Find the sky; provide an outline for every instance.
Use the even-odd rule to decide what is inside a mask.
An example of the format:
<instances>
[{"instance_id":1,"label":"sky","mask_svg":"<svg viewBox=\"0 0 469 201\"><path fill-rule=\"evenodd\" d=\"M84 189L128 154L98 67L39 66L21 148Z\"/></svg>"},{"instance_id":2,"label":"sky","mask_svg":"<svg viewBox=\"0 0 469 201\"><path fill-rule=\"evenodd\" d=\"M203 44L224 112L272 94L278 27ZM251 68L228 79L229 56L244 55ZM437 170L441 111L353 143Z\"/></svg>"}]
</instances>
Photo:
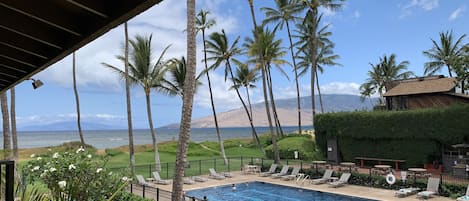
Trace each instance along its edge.
<instances>
[{"instance_id":1,"label":"sky","mask_svg":"<svg viewBox=\"0 0 469 201\"><path fill-rule=\"evenodd\" d=\"M329 24L332 34L330 38L335 44L334 52L341 57L336 61L343 66L327 67L323 74L319 75L321 91L325 94L350 94L359 95L359 87L367 78L367 72L370 68L370 63L378 63L380 57L394 53L398 62L406 60L410 62L409 69L422 77L424 63L429 60L421 52L432 47L431 39L438 39L440 32L451 31L458 37L469 32L469 0L389 0L385 1L367 0L348 0L338 12L322 9L324 25ZM127 119L124 82L108 69L102 66L102 62L123 68L123 64L114 57L121 54L124 37L124 29L122 24L76 51L77 83L80 100L82 122L95 122L125 128ZM44 81L44 86L35 90L31 86L31 82L27 80L16 86L16 110L18 128L34 125L45 125L65 121L76 121L76 109L72 81L72 59L71 55L32 77ZM183 56L186 52L186 8L185 1L166 0L128 21L129 37L133 38L136 34L153 36L152 43L155 59L167 45L171 45L163 59L168 59ZM223 28L232 42L239 35L241 44L245 37L251 37L252 23L247 0L196 0L197 10L203 9L210 11L209 17L214 19L218 23L206 32L220 32ZM180 121L182 103L180 97L169 97L152 91L151 102L154 123L157 127ZM241 107L234 91L229 91L230 83L225 82L222 71L213 71L211 75L217 113ZM274 69L273 76L275 98L279 99L296 97L294 79L291 66L281 66L289 75L289 80ZM142 88L135 85L131 90L133 123L135 128L148 128L145 98ZM210 100L205 77L194 99L193 118L211 115ZM265 18L264 13L260 11L260 7L275 7L272 0L254 0L258 24ZM300 78L301 96L310 96L310 78L306 76ZM198 73L203 67L202 40L200 34L197 39L197 47ZM251 97L254 102L262 101L261 83L257 83L257 88L252 90ZM279 30L277 36L287 48L287 39L286 30ZM290 55L286 54L285 60L290 61ZM448 75L443 70L441 74ZM465 43L469 42L467 37Z\"/></svg>"}]
</instances>

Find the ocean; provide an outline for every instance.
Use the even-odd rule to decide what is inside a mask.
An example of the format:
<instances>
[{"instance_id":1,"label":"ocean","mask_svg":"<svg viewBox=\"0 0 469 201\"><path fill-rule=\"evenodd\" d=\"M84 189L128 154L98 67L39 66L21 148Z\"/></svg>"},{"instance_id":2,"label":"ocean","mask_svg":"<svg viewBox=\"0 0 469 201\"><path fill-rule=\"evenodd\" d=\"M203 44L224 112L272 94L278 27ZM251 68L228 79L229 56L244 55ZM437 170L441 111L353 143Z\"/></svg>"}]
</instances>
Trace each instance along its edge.
<instances>
[{"instance_id":1,"label":"ocean","mask_svg":"<svg viewBox=\"0 0 469 201\"><path fill-rule=\"evenodd\" d=\"M25 148L44 147L58 145L68 142L75 141L79 141L78 131L18 131L18 148ZM83 131L85 143L93 146L99 149L112 148L124 145L128 145L128 134L127 130L97 130L95 131L88 130ZM190 140L195 142L212 141L217 141L216 128L192 128L191 133ZM251 127L245 127L241 128L219 128L223 139L242 138L252 138ZM158 143L159 142L174 140L178 140L179 129L169 128L159 128L155 130ZM140 129L138 130L134 130L134 145L151 144L151 135L148 129ZM256 127L256 133L261 134L269 132L269 127ZM290 133L298 130L298 127L283 127L284 133ZM311 129L311 127L305 127L302 129Z\"/></svg>"}]
</instances>

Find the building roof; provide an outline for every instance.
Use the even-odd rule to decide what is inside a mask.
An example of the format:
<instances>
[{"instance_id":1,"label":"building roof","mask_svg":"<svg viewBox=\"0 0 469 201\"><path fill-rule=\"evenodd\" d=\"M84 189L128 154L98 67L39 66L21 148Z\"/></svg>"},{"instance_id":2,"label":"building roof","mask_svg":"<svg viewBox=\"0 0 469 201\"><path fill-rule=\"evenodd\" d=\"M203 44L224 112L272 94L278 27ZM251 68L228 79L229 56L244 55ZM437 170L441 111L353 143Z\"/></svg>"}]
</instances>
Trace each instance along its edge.
<instances>
[{"instance_id":1,"label":"building roof","mask_svg":"<svg viewBox=\"0 0 469 201\"><path fill-rule=\"evenodd\" d=\"M448 78L432 77L431 79L427 79L423 78L419 79L413 79L400 81L397 85L386 92L383 96L387 97L391 96L412 95L416 94L439 93L451 92L456 86L456 78Z\"/></svg>"},{"instance_id":2,"label":"building roof","mask_svg":"<svg viewBox=\"0 0 469 201\"><path fill-rule=\"evenodd\" d=\"M41 71L56 62L115 27L127 21L131 18L163 0L0 0L0 93Z\"/></svg>"}]
</instances>

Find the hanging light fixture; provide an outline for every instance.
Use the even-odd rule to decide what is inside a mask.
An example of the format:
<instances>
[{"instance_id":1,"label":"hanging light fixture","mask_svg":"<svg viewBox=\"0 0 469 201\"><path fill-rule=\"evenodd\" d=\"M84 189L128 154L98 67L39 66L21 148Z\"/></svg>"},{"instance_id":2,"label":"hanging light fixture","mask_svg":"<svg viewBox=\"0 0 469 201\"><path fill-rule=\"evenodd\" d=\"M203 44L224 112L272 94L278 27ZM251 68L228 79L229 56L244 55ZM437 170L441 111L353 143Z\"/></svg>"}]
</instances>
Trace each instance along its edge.
<instances>
[{"instance_id":1,"label":"hanging light fixture","mask_svg":"<svg viewBox=\"0 0 469 201\"><path fill-rule=\"evenodd\" d=\"M41 80L38 79L38 80L32 78L29 80L32 80L32 85L34 89L36 89L40 87L44 84Z\"/></svg>"}]
</instances>

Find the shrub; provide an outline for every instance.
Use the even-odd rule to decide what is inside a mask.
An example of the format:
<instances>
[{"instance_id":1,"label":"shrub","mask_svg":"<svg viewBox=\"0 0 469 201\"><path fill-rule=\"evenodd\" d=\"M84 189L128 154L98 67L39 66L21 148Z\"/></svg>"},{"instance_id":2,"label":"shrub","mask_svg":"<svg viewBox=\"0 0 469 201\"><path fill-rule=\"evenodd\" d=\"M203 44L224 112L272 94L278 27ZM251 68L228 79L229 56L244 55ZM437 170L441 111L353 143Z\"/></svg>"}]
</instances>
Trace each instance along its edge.
<instances>
[{"instance_id":1,"label":"shrub","mask_svg":"<svg viewBox=\"0 0 469 201\"><path fill-rule=\"evenodd\" d=\"M294 152L298 150L299 159L306 160L312 160L321 159L321 157L316 150L316 146L314 142L309 135L293 135L293 137L288 136L278 141L277 145L278 145L279 152L280 158L286 159L290 159L294 158ZM267 158L273 158L272 144L265 148Z\"/></svg>"},{"instance_id":2,"label":"shrub","mask_svg":"<svg viewBox=\"0 0 469 201\"><path fill-rule=\"evenodd\" d=\"M73 152L56 152L53 154L41 156L30 156L35 159L29 161L23 169L23 173L28 177L30 182L39 181L43 182L51 192L51 196L56 200L72 200L77 201L100 200L104 200L110 197L128 183L128 179L119 174L108 171L104 166L106 162L105 158L94 155L84 149L80 148Z\"/></svg>"},{"instance_id":3,"label":"shrub","mask_svg":"<svg viewBox=\"0 0 469 201\"><path fill-rule=\"evenodd\" d=\"M117 149L105 149L106 156L110 156L111 157L119 155L124 153L124 152Z\"/></svg>"}]
</instances>

